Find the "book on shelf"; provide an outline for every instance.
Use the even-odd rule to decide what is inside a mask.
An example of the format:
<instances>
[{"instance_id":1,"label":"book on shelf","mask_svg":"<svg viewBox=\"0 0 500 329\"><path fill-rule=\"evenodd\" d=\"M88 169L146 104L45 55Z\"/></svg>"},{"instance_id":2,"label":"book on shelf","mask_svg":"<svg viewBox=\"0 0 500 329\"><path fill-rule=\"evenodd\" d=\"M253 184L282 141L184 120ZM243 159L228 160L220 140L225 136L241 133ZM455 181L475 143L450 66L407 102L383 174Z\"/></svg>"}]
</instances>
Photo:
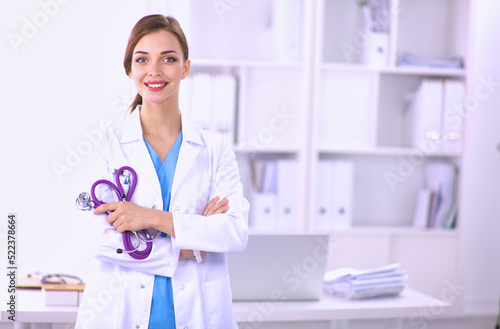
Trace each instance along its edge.
<instances>
[{"instance_id":1,"label":"book on shelf","mask_svg":"<svg viewBox=\"0 0 500 329\"><path fill-rule=\"evenodd\" d=\"M413 226L416 228L437 228L450 229L455 227L457 218L458 208L457 194L458 188L458 170L453 164L443 161L431 161L425 164L425 176L426 186L418 194L414 215Z\"/></svg>"}]
</instances>

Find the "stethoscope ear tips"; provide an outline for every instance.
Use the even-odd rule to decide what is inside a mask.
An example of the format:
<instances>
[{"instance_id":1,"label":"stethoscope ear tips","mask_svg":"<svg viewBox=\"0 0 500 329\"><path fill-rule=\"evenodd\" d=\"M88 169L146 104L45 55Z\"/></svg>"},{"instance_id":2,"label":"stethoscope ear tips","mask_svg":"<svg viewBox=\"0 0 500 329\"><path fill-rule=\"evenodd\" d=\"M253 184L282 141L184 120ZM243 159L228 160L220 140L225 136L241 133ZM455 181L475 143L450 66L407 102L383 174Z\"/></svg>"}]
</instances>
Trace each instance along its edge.
<instances>
[{"instance_id":1,"label":"stethoscope ear tips","mask_svg":"<svg viewBox=\"0 0 500 329\"><path fill-rule=\"evenodd\" d=\"M123 252L123 249L119 248L118 250L117 248L117 253L120 254L124 253Z\"/></svg>"}]
</instances>

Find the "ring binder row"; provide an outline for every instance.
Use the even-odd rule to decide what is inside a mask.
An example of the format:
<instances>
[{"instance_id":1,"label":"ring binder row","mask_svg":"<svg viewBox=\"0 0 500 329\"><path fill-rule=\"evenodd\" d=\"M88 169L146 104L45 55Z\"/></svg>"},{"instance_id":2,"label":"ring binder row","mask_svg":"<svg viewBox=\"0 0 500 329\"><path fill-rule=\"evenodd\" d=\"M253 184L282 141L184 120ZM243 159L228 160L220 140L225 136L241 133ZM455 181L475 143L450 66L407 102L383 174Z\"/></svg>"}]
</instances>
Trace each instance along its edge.
<instances>
[{"instance_id":1,"label":"ring binder row","mask_svg":"<svg viewBox=\"0 0 500 329\"><path fill-rule=\"evenodd\" d=\"M252 192L249 198L251 203L250 216L250 227L257 229L295 230L298 226L298 215L297 184L298 162L294 159L278 159L274 160L266 159L256 159L251 162L252 178Z\"/></svg>"},{"instance_id":2,"label":"ring binder row","mask_svg":"<svg viewBox=\"0 0 500 329\"><path fill-rule=\"evenodd\" d=\"M225 136L231 143L235 143L235 120L237 108L237 78L234 74L228 73L204 72L194 72L184 80L179 94L181 109L188 117L204 129L212 131Z\"/></svg>"},{"instance_id":3,"label":"ring binder row","mask_svg":"<svg viewBox=\"0 0 500 329\"><path fill-rule=\"evenodd\" d=\"M339 230L352 228L353 189L354 175L354 163L348 160L328 159L318 161L317 189L316 222L316 228L321 230L340 229Z\"/></svg>"},{"instance_id":4,"label":"ring binder row","mask_svg":"<svg viewBox=\"0 0 500 329\"><path fill-rule=\"evenodd\" d=\"M423 79L417 89L410 98L411 100L405 110L404 117L404 143L406 146L419 147L425 150L438 151L461 151L462 147L462 143L465 89L465 84L462 80L444 79L435 80L433 79Z\"/></svg>"}]
</instances>

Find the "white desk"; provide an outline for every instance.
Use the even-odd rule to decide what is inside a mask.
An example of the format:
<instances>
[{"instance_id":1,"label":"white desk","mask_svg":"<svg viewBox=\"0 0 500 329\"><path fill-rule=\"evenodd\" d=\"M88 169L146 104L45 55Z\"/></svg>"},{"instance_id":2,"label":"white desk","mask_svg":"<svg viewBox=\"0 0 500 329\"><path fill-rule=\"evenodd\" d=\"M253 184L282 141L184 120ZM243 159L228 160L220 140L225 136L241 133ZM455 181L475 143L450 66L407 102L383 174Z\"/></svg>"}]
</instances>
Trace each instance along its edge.
<instances>
[{"instance_id":1,"label":"white desk","mask_svg":"<svg viewBox=\"0 0 500 329\"><path fill-rule=\"evenodd\" d=\"M320 301L308 302L287 302L279 301L235 302L234 307L238 322L297 321L322 321L344 319L408 318L422 316L431 312L435 315L437 310L441 316L451 310L450 304L407 288L401 295L396 297L354 301L334 296L324 295ZM16 322L21 323L75 323L78 307L48 306L44 305L42 294L40 290L17 290L17 299ZM8 321L9 314L2 304L1 321Z\"/></svg>"}]
</instances>

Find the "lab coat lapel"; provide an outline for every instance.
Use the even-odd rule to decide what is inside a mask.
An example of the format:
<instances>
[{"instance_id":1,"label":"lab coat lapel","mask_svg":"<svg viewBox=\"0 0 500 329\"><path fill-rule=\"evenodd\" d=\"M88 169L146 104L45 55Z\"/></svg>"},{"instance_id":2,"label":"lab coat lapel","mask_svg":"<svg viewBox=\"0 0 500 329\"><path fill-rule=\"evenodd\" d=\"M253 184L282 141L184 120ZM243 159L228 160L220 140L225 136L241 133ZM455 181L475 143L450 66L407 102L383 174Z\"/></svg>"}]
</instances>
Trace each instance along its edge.
<instances>
[{"instance_id":1,"label":"lab coat lapel","mask_svg":"<svg viewBox=\"0 0 500 329\"><path fill-rule=\"evenodd\" d=\"M182 119L183 140L182 142L178 158L172 186L172 195L175 195L178 188L185 178L191 169L201 148L203 145L203 141L201 137L201 129L183 118Z\"/></svg>"},{"instance_id":2,"label":"lab coat lapel","mask_svg":"<svg viewBox=\"0 0 500 329\"><path fill-rule=\"evenodd\" d=\"M141 181L146 182L145 186L154 186L155 196L161 198L161 189L156 171L144 141L140 119L140 107L139 107L127 117L124 123L121 139L122 147L128 151L124 152L129 155L130 166L137 172L139 185Z\"/></svg>"}]
</instances>

